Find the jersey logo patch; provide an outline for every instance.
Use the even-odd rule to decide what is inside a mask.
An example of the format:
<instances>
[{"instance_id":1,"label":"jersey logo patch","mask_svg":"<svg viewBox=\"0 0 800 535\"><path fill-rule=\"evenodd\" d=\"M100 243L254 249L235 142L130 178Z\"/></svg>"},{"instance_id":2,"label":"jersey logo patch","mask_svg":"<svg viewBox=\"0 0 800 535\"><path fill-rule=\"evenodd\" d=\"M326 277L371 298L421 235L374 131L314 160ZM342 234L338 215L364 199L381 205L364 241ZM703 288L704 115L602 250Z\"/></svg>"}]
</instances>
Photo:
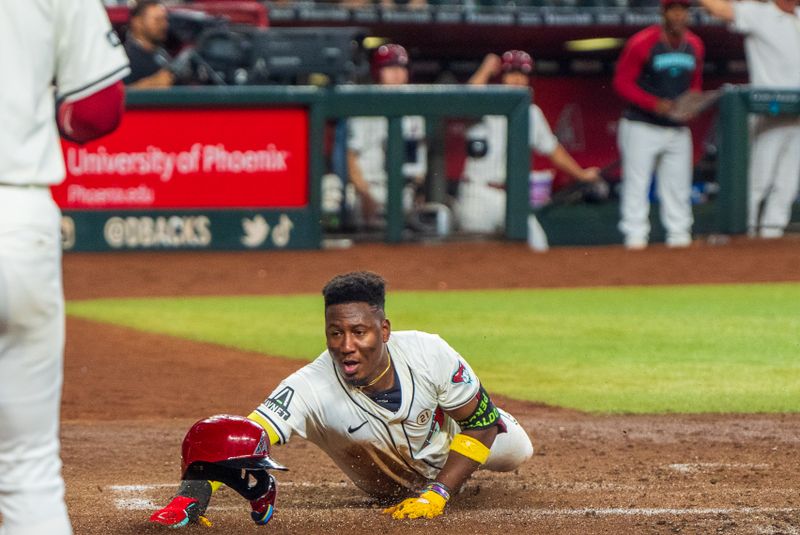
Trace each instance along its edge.
<instances>
[{"instance_id":1,"label":"jersey logo patch","mask_svg":"<svg viewBox=\"0 0 800 535\"><path fill-rule=\"evenodd\" d=\"M348 426L348 430L347 428L348 433L352 434L359 430L362 427L368 422L366 420L359 424L360 425L354 427L352 426Z\"/></svg>"},{"instance_id":2,"label":"jersey logo patch","mask_svg":"<svg viewBox=\"0 0 800 535\"><path fill-rule=\"evenodd\" d=\"M429 409L423 409L425 410L421 411L417 417L416 422L420 425L424 425L431 419L432 415L432 411Z\"/></svg>"},{"instance_id":3,"label":"jersey logo patch","mask_svg":"<svg viewBox=\"0 0 800 535\"><path fill-rule=\"evenodd\" d=\"M117 33L113 29L106 32L106 38L110 44L114 47L121 46L122 43Z\"/></svg>"},{"instance_id":4,"label":"jersey logo patch","mask_svg":"<svg viewBox=\"0 0 800 535\"><path fill-rule=\"evenodd\" d=\"M266 408L275 413L284 420L288 420L291 415L288 409L294 394L293 388L287 386L281 390L278 394L271 398L268 398L265 402Z\"/></svg>"},{"instance_id":5,"label":"jersey logo patch","mask_svg":"<svg viewBox=\"0 0 800 535\"><path fill-rule=\"evenodd\" d=\"M426 447L430 444L433 437L439 433L444 423L444 414L443 410L439 407L437 407L432 419L430 429L428 434L423 444L422 449Z\"/></svg>"},{"instance_id":6,"label":"jersey logo patch","mask_svg":"<svg viewBox=\"0 0 800 535\"><path fill-rule=\"evenodd\" d=\"M461 383L468 384L472 384L472 378L470 374L465 365L461 362L459 362L459 366L457 370L453 375L450 381L455 384Z\"/></svg>"}]
</instances>

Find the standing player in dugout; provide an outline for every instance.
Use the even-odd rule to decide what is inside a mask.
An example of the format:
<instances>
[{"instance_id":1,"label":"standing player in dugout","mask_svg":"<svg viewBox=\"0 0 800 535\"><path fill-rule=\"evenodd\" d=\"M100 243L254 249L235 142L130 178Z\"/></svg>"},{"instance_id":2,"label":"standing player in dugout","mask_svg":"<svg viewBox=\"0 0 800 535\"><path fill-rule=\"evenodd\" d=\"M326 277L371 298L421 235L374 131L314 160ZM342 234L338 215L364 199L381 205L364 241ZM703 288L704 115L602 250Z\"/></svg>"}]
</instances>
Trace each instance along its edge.
<instances>
[{"instance_id":1,"label":"standing player in dugout","mask_svg":"<svg viewBox=\"0 0 800 535\"><path fill-rule=\"evenodd\" d=\"M661 221L666 230L666 242L668 247L686 247L691 246L693 217L691 205L691 192L693 153L691 132L687 125L670 116L677 98L688 91L701 92L705 48L699 37L687 28L690 0L661 0L662 23L650 26L636 33L628 40L618 62L613 82L614 89L628 103L618 127L618 146L622 162L621 218L619 226L627 249L640 250L647 247L650 233L649 213L650 205L648 197L653 172L656 171Z\"/></svg>"},{"instance_id":2,"label":"standing player in dugout","mask_svg":"<svg viewBox=\"0 0 800 535\"><path fill-rule=\"evenodd\" d=\"M800 116L787 115L750 115L751 141L748 192L748 235L769 239L780 238L791 220L793 205L797 199L800 186ZM729 24L729 28L744 35L744 45L751 86L762 89L798 90L800 86L800 8L797 0L754 1L700 0L700 4L711 14Z\"/></svg>"},{"instance_id":3,"label":"standing player in dugout","mask_svg":"<svg viewBox=\"0 0 800 535\"><path fill-rule=\"evenodd\" d=\"M248 427L238 417L220 416L198 422L188 431L183 450L183 479L177 496L165 507L152 515L151 521L176 528L192 522L209 523L203 514L221 478L251 502L253 520L261 525L271 519L275 496L274 480L269 474L261 496L248 495L237 487L237 474L256 461L269 468L282 468L269 458L269 444L286 444L295 433L320 447L359 488L379 500L397 504L382 511L394 518L432 518L442 514L448 502L475 470L513 471L534 453L528 434L511 415L496 407L467 362L439 336L418 331L393 331L385 312L385 281L377 274L357 271L334 277L324 288L326 349L317 359L285 379L249 417ZM264 480L266 468L256 468L252 473ZM231 443L249 443L244 452ZM205 453L195 455L192 450L202 449Z\"/></svg>"}]
</instances>

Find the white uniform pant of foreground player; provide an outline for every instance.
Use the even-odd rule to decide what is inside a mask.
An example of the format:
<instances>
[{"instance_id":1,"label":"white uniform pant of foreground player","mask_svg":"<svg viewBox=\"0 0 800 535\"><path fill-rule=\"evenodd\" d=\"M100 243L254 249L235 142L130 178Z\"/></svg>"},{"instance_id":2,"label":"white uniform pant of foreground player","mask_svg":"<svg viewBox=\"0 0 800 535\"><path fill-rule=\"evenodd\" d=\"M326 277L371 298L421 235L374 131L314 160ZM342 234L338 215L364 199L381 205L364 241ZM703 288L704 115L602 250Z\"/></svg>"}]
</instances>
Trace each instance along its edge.
<instances>
[{"instance_id":1,"label":"white uniform pant of foreground player","mask_svg":"<svg viewBox=\"0 0 800 535\"><path fill-rule=\"evenodd\" d=\"M649 210L650 206L648 195L653 173L655 171L660 210L660 219L667 232L667 244L673 246L688 246L691 242L691 229L693 222L691 203L692 160L693 155L691 134L688 127L666 127L622 118L619 124L618 142L622 163L621 221L619 227L625 238L625 245L631 248L640 248L647 245L650 232Z\"/></svg>"},{"instance_id":2,"label":"white uniform pant of foreground player","mask_svg":"<svg viewBox=\"0 0 800 535\"><path fill-rule=\"evenodd\" d=\"M764 238L780 238L791 218L792 206L797 197L800 180L800 117L773 117L757 116L752 121L752 142L749 182L748 227L750 234L758 234Z\"/></svg>"},{"instance_id":3,"label":"white uniform pant of foreground player","mask_svg":"<svg viewBox=\"0 0 800 535\"><path fill-rule=\"evenodd\" d=\"M59 413L63 375L62 368L64 337L63 311L64 303L60 270L60 213L46 187L26 187L0 186L0 510L3 516L0 535L67 535L72 533L63 500L64 490L59 453Z\"/></svg>"}]
</instances>

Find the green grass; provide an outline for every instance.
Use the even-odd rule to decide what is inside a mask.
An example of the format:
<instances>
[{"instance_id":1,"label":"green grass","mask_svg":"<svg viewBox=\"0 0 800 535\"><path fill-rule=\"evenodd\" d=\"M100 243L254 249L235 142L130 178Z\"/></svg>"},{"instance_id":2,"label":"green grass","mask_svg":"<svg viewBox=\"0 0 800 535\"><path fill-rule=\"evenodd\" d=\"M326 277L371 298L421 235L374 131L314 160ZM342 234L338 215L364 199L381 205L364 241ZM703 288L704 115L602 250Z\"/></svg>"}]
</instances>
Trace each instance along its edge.
<instances>
[{"instance_id":1,"label":"green grass","mask_svg":"<svg viewBox=\"0 0 800 535\"><path fill-rule=\"evenodd\" d=\"M670 412L800 412L800 284L765 284L761 285L735 285L461 292L392 292L387 300L387 313L395 330L417 329L440 334L470 362L490 392L593 412L659 413ZM95 300L68 303L69 315L274 355L311 360L324 349L322 298L316 295Z\"/></svg>"}]
</instances>

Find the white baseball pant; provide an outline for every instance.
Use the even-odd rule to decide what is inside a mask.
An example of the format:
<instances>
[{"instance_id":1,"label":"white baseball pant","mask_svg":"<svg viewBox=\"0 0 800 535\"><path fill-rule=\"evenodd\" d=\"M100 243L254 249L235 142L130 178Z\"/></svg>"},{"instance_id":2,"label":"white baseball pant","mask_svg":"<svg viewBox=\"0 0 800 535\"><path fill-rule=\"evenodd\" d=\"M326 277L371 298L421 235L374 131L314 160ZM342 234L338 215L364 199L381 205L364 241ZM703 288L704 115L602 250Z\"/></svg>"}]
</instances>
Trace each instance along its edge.
<instances>
[{"instance_id":1,"label":"white baseball pant","mask_svg":"<svg viewBox=\"0 0 800 535\"><path fill-rule=\"evenodd\" d=\"M619 228L624 235L626 246L636 248L646 246L650 232L649 212L650 206L648 195L653 173L655 171L658 198L660 202L660 219L666 230L668 246L688 246L691 242L691 229L693 222L691 203L692 159L692 139L689 127L667 127L621 118L618 130L618 146L622 161L621 217Z\"/></svg>"},{"instance_id":2,"label":"white baseball pant","mask_svg":"<svg viewBox=\"0 0 800 535\"><path fill-rule=\"evenodd\" d=\"M466 181L459 185L459 192L458 201L454 207L455 214L461 230L465 232L486 233L491 234L501 232L505 228L506 200L506 191L496 188L481 183Z\"/></svg>"},{"instance_id":3,"label":"white baseball pant","mask_svg":"<svg viewBox=\"0 0 800 535\"><path fill-rule=\"evenodd\" d=\"M781 237L791 218L792 206L797 198L800 181L800 120L796 117L777 117L757 116L752 121L751 155L749 177L748 226L750 234L758 233L763 238L776 238Z\"/></svg>"},{"instance_id":4,"label":"white baseball pant","mask_svg":"<svg viewBox=\"0 0 800 535\"><path fill-rule=\"evenodd\" d=\"M512 415L498 408L501 417L506 426L507 432L498 434L490 449L490 454L487 462L480 467L482 469L501 472L513 471L533 455L534 450L528 435Z\"/></svg>"},{"instance_id":5,"label":"white baseball pant","mask_svg":"<svg viewBox=\"0 0 800 535\"><path fill-rule=\"evenodd\" d=\"M64 499L64 490L59 453L59 416L63 376L64 308L61 274L60 213L46 187L0 186L0 510L3 516L0 535L68 535L72 533Z\"/></svg>"}]
</instances>

